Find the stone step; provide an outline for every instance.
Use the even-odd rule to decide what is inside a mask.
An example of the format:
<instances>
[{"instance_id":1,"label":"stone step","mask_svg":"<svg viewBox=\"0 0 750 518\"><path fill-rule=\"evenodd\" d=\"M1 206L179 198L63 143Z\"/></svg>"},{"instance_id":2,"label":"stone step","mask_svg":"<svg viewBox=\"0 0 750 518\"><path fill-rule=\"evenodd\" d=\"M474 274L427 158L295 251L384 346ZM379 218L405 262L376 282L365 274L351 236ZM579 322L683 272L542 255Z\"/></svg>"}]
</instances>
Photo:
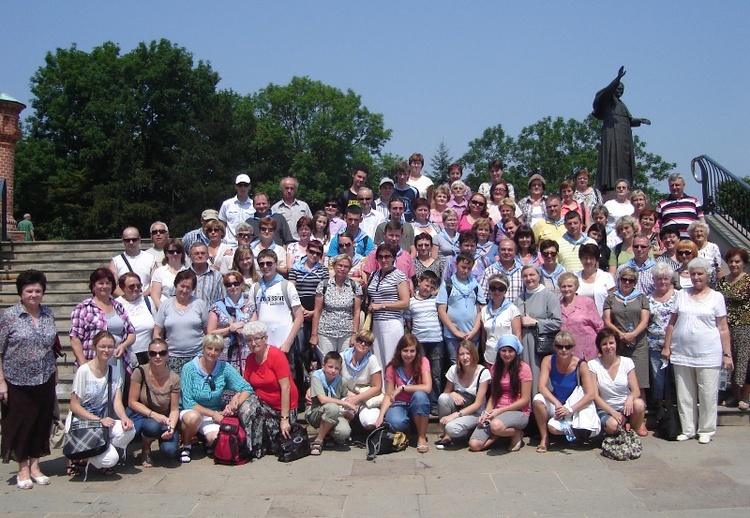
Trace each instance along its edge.
<instances>
[{"instance_id":1,"label":"stone step","mask_svg":"<svg viewBox=\"0 0 750 518\"><path fill-rule=\"evenodd\" d=\"M43 302L45 305L49 305L53 303L63 303L76 304L81 301L81 290L61 290L49 289L50 285L48 283L48 288L44 295ZM4 306L13 305L19 301L18 293L5 291L0 293L0 307ZM86 283L86 289L88 286Z\"/></svg>"},{"instance_id":2,"label":"stone step","mask_svg":"<svg viewBox=\"0 0 750 518\"><path fill-rule=\"evenodd\" d=\"M112 256L103 256L95 258L60 257L53 254L47 255L37 255L26 260L22 261L3 261L3 270L8 278L14 278L19 273L25 270L32 269L40 270L46 274L47 270L57 269L73 269L80 272L88 270L89 273L95 269L101 267L107 267Z\"/></svg>"},{"instance_id":3,"label":"stone step","mask_svg":"<svg viewBox=\"0 0 750 518\"><path fill-rule=\"evenodd\" d=\"M107 250L119 251L123 251L123 245L121 239L102 239L100 240L84 240L60 241L13 242L3 241L0 245L0 250L5 251L9 250L14 251L32 251L43 252L52 251L57 252L61 251L65 252L68 251L72 252L92 250L109 251ZM145 249L151 246L150 239L144 238L141 243L141 248Z\"/></svg>"},{"instance_id":4,"label":"stone step","mask_svg":"<svg viewBox=\"0 0 750 518\"><path fill-rule=\"evenodd\" d=\"M30 250L17 250L0 252L0 260L8 260L14 263L19 262L27 262L50 259L62 259L67 260L67 258L86 259L101 261L106 260L108 262L114 256L122 252L121 248L111 250L86 250L63 252L59 250L40 251Z\"/></svg>"},{"instance_id":5,"label":"stone step","mask_svg":"<svg viewBox=\"0 0 750 518\"><path fill-rule=\"evenodd\" d=\"M71 292L80 293L89 291L89 282L88 278L91 272L87 270L80 270L75 277L65 278L56 278L52 279L50 273L44 272L47 279L47 289L45 293L45 302L49 293L62 292ZM16 276L11 279L0 279L0 293L16 293ZM86 278L82 278L85 274Z\"/></svg>"}]
</instances>

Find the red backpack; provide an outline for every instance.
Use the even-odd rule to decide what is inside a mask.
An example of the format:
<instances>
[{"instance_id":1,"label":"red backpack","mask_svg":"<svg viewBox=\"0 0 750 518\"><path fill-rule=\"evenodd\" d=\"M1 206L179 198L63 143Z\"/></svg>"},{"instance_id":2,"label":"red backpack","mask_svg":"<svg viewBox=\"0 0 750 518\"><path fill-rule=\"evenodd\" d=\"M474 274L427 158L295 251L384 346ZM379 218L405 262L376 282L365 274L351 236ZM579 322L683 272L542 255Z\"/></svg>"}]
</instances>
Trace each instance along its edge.
<instances>
[{"instance_id":1,"label":"red backpack","mask_svg":"<svg viewBox=\"0 0 750 518\"><path fill-rule=\"evenodd\" d=\"M231 465L241 465L250 461L250 455L246 443L246 432L242 427L238 418L227 416L222 419L214 448L214 460L215 464Z\"/></svg>"}]
</instances>

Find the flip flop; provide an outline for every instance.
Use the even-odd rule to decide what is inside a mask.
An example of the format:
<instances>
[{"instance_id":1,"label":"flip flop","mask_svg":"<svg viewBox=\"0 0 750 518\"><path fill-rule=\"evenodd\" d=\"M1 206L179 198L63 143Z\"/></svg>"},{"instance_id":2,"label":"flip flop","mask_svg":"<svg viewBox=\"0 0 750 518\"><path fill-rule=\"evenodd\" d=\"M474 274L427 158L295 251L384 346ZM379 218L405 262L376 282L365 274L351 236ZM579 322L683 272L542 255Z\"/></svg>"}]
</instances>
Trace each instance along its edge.
<instances>
[{"instance_id":1,"label":"flip flop","mask_svg":"<svg viewBox=\"0 0 750 518\"><path fill-rule=\"evenodd\" d=\"M427 453L429 450L429 445L425 443L421 444L418 444L417 447L417 451L420 453Z\"/></svg>"},{"instance_id":2,"label":"flip flop","mask_svg":"<svg viewBox=\"0 0 750 518\"><path fill-rule=\"evenodd\" d=\"M153 466L152 457L151 459L150 451L146 451L144 456L143 454L142 457L142 461L141 466L144 468L152 468Z\"/></svg>"}]
</instances>

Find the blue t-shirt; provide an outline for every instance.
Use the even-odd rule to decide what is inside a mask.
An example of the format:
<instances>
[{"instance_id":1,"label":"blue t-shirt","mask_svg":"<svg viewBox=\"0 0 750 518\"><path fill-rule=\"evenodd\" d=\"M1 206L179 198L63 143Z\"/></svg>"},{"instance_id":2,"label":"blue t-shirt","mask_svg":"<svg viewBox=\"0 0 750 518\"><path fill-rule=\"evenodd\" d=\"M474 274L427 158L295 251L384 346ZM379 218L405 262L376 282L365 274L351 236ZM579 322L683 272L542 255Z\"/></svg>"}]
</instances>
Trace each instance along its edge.
<instances>
[{"instance_id":1,"label":"blue t-shirt","mask_svg":"<svg viewBox=\"0 0 750 518\"><path fill-rule=\"evenodd\" d=\"M437 304L447 304L447 313L451 320L458 329L463 332L468 332L472 330L475 324L478 313L476 303L485 304L485 297L483 289L479 285L474 278L470 277L468 281L462 282L457 280L454 275L452 282L452 287L450 297L448 294L445 281L441 284L437 298ZM448 328L444 326L443 335L448 338L456 338Z\"/></svg>"}]
</instances>

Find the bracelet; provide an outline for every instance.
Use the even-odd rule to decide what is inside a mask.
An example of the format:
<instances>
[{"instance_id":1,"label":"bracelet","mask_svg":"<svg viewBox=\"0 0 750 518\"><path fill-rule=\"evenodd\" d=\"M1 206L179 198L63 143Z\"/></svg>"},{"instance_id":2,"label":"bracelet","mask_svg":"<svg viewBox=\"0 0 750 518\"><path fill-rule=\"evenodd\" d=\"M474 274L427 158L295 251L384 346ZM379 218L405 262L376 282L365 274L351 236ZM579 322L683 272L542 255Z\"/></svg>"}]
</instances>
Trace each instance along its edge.
<instances>
[{"instance_id":1,"label":"bracelet","mask_svg":"<svg viewBox=\"0 0 750 518\"><path fill-rule=\"evenodd\" d=\"M728 353L724 353L723 355L724 357L731 358L731 355Z\"/></svg>"},{"instance_id":2,"label":"bracelet","mask_svg":"<svg viewBox=\"0 0 750 518\"><path fill-rule=\"evenodd\" d=\"M289 416L288 415L286 416L281 416L281 418L279 419L284 420L289 420Z\"/></svg>"}]
</instances>

